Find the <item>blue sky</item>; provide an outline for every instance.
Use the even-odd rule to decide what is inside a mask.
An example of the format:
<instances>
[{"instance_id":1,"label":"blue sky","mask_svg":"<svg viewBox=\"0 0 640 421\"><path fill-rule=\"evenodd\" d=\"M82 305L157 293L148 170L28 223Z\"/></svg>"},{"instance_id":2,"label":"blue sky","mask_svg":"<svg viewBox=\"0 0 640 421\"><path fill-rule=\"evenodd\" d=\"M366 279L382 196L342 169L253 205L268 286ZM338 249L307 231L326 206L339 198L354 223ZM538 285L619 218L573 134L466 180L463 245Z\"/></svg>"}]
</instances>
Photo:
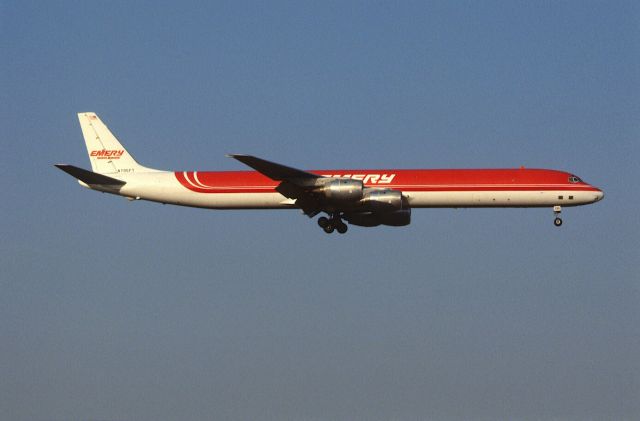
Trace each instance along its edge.
<instances>
[{"instance_id":1,"label":"blue sky","mask_svg":"<svg viewBox=\"0 0 640 421\"><path fill-rule=\"evenodd\" d=\"M637 187L640 125L640 8L635 2L180 2L7 2L0 4L0 138L3 144L0 263L0 418L18 420L98 419L102 420L243 419L291 420L490 419L637 419L640 415L640 255ZM553 227L551 209L415 210L409 228L351 229L347 236L327 235L297 211L209 211L136 202L85 190L51 164L62 162L89 167L76 112L96 111L142 164L163 169L242 169L225 153L250 153L300 168L387 167L423 168L528 166L569 170L606 191L605 200L593 206L565 210L562 229Z\"/></svg>"}]
</instances>

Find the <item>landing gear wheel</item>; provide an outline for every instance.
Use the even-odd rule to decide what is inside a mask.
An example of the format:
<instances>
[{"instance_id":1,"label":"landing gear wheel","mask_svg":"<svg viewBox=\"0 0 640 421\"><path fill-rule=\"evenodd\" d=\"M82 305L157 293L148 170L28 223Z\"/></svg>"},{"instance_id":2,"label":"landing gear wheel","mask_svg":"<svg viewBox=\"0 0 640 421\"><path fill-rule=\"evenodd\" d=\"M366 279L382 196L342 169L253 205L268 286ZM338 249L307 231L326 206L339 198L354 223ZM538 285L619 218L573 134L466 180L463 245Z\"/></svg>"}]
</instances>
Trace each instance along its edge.
<instances>
[{"instance_id":1,"label":"landing gear wheel","mask_svg":"<svg viewBox=\"0 0 640 421\"><path fill-rule=\"evenodd\" d=\"M560 227L561 226L563 221L562 220L560 217L560 216L562 209L560 205L557 205L553 207L554 215L555 215L554 224L556 227Z\"/></svg>"},{"instance_id":2,"label":"landing gear wheel","mask_svg":"<svg viewBox=\"0 0 640 421\"><path fill-rule=\"evenodd\" d=\"M341 222L338 224L337 224L336 228L338 232L338 233L343 234L347 232L348 228L348 227L345 223Z\"/></svg>"},{"instance_id":3,"label":"landing gear wheel","mask_svg":"<svg viewBox=\"0 0 640 421\"><path fill-rule=\"evenodd\" d=\"M337 213L329 213L330 218L323 216L319 217L317 221L318 225L323 229L325 233L330 234L337 230L341 234L347 233L348 227L342 220L340 216L340 213L336 212Z\"/></svg>"}]
</instances>

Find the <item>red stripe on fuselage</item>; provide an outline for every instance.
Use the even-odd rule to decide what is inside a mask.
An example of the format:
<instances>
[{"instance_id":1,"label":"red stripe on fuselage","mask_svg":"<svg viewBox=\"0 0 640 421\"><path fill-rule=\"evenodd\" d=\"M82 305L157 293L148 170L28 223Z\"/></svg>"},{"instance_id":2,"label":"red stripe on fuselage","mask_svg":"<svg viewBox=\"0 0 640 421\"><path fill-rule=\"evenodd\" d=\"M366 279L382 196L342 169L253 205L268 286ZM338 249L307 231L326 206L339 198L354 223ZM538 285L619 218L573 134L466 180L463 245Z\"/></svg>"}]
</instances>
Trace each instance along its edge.
<instances>
[{"instance_id":1,"label":"red stripe on fuselage","mask_svg":"<svg viewBox=\"0 0 640 421\"><path fill-rule=\"evenodd\" d=\"M421 191L425 192L436 191L555 191L560 190L583 191L598 191L600 190L584 182L569 183L570 173L554 170L530 169L430 169L428 170L334 170L308 171L320 175L343 176L351 178L364 179L367 187L389 188L404 191ZM275 188L279 183L255 171L240 171L190 172L175 172L176 179L186 188L192 191L202 193L262 193L275 192ZM391 182L383 183L392 176Z\"/></svg>"}]
</instances>

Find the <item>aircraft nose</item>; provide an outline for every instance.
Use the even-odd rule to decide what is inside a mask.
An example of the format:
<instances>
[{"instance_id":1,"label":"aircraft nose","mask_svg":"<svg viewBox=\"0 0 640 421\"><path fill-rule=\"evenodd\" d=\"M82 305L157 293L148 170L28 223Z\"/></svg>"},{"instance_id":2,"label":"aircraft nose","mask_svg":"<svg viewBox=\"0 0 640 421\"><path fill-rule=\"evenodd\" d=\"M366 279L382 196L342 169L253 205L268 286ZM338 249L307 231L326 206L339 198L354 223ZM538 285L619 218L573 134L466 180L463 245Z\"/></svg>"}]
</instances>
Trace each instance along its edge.
<instances>
[{"instance_id":1,"label":"aircraft nose","mask_svg":"<svg viewBox=\"0 0 640 421\"><path fill-rule=\"evenodd\" d=\"M600 189L596 188L595 195L595 200L596 202L602 200L604 197L604 192Z\"/></svg>"}]
</instances>

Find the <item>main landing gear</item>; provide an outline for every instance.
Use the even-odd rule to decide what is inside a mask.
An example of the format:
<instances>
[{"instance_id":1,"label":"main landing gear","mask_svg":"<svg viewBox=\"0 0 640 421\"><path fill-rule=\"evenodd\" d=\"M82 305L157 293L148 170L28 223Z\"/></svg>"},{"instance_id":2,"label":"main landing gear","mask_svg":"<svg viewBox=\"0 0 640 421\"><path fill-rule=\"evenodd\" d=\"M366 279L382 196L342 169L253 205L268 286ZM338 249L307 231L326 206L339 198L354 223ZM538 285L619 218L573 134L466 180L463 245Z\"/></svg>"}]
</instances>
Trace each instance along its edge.
<instances>
[{"instance_id":1,"label":"main landing gear","mask_svg":"<svg viewBox=\"0 0 640 421\"><path fill-rule=\"evenodd\" d=\"M563 222L561 218L560 219L561 209L562 211L561 206L554 206L553 210L555 215L554 224L556 227L560 227L561 226Z\"/></svg>"},{"instance_id":2,"label":"main landing gear","mask_svg":"<svg viewBox=\"0 0 640 421\"><path fill-rule=\"evenodd\" d=\"M322 216L323 217L318 218L318 225L328 234L333 233L336 229L338 233L343 234L347 232L348 226L341 220L340 215L338 213L331 215L330 219L326 217Z\"/></svg>"}]
</instances>

